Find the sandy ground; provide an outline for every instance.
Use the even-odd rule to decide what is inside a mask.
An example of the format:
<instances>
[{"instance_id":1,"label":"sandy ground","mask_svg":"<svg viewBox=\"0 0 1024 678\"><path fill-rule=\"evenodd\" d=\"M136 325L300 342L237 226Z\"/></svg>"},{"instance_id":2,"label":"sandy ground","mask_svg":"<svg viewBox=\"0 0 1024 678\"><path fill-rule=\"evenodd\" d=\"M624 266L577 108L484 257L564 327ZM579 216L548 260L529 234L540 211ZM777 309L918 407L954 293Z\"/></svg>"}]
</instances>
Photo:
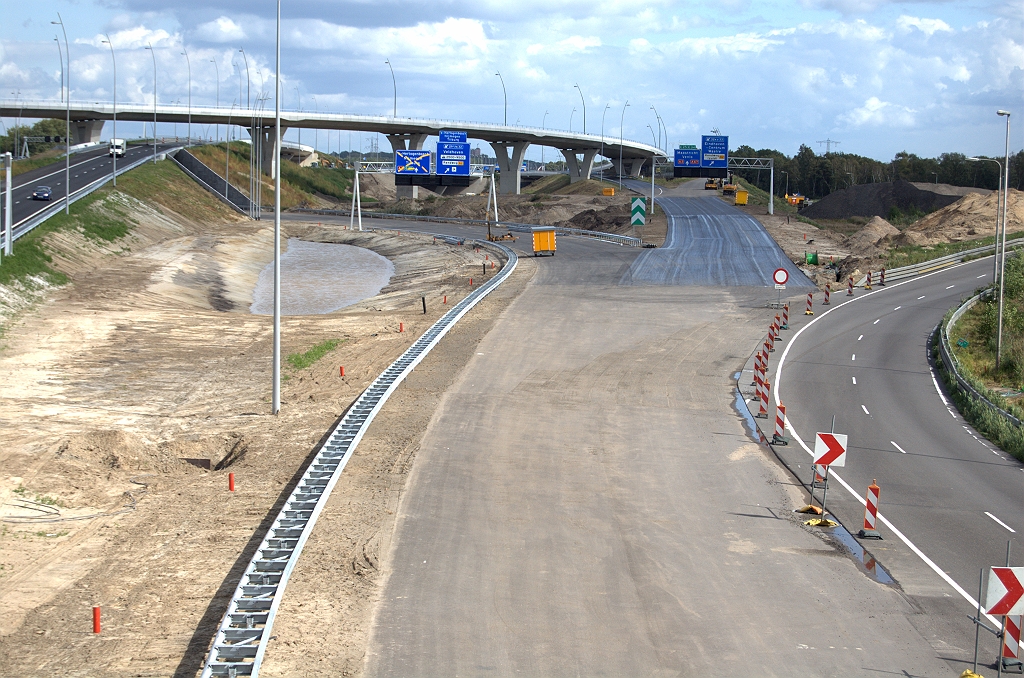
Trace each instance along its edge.
<instances>
[{"instance_id":1,"label":"sandy ground","mask_svg":"<svg viewBox=\"0 0 1024 678\"><path fill-rule=\"evenodd\" d=\"M283 355L304 351L326 339L341 339L341 345L307 370L284 367L281 414L269 415L271 321L247 312L252 285L269 258L271 234L264 223L195 225L167 211L142 214L129 246L115 252L78 242L51 243L53 252L65 251L73 284L47 292L46 299L7 330L0 356L0 503L0 675L194 675L238 576L319 440L361 390L443 312L443 295L451 304L469 291L469 276L480 276L484 254L407 234L357 234L318 224L286 224L286 236L367 246L395 262L396 274L380 295L333 314L283 319ZM373 547L365 546L389 519L387 509L401 485L425 408L413 405L415 380L401 390L387 427L377 424L357 452L336 495L345 508L340 526L331 521L340 508L329 509L325 525L346 535L329 549L332 562L353 577L340 603L351 610L341 644L361 646L373 593ZM429 395L442 390L479 334L459 331L447 359L438 359L418 387ZM90 606L103 606L103 634L92 635ZM478 308L484 317L505 303L497 296ZM214 470L198 469L183 458L207 460ZM227 492L227 473L234 472L238 490ZM427 297L428 314L422 314L420 295Z\"/></svg>"}]
</instances>

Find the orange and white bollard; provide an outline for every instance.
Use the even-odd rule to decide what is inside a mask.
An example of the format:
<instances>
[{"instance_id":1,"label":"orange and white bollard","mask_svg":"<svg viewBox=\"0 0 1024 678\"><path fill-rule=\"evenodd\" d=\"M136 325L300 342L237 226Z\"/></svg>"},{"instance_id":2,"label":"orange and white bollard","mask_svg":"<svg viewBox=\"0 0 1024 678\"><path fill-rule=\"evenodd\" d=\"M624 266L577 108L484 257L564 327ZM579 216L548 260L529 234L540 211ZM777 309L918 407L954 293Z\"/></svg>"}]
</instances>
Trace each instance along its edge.
<instances>
[{"instance_id":1,"label":"orange and white bollard","mask_svg":"<svg viewBox=\"0 0 1024 678\"><path fill-rule=\"evenodd\" d=\"M399 332L402 333L404 332L404 323L402 323L400 322Z\"/></svg>"},{"instance_id":2,"label":"orange and white bollard","mask_svg":"<svg viewBox=\"0 0 1024 678\"><path fill-rule=\"evenodd\" d=\"M447 297L445 294L443 297L443 305L446 305L447 303Z\"/></svg>"},{"instance_id":3,"label":"orange and white bollard","mask_svg":"<svg viewBox=\"0 0 1024 678\"><path fill-rule=\"evenodd\" d=\"M340 377L344 377L345 375L345 371L344 366L340 366Z\"/></svg>"},{"instance_id":4,"label":"orange and white bollard","mask_svg":"<svg viewBox=\"0 0 1024 678\"><path fill-rule=\"evenodd\" d=\"M814 315L812 308L813 308L813 293L808 293L807 295L805 315Z\"/></svg>"},{"instance_id":5,"label":"orange and white bollard","mask_svg":"<svg viewBox=\"0 0 1024 678\"><path fill-rule=\"evenodd\" d=\"M785 425L786 409L784 405L780 402L776 409L776 421L775 432L773 436L772 443L782 445L788 445L788 439L784 436Z\"/></svg>"},{"instance_id":6,"label":"orange and white bollard","mask_svg":"<svg viewBox=\"0 0 1024 678\"><path fill-rule=\"evenodd\" d=\"M782 322L781 329L789 329L789 307L788 303L783 306L782 313Z\"/></svg>"},{"instance_id":7,"label":"orange and white bollard","mask_svg":"<svg viewBox=\"0 0 1024 678\"><path fill-rule=\"evenodd\" d=\"M767 381L763 381L761 388L760 399L759 412L756 416L759 418L768 418L768 403L770 387L770 383Z\"/></svg>"},{"instance_id":8,"label":"orange and white bollard","mask_svg":"<svg viewBox=\"0 0 1024 678\"><path fill-rule=\"evenodd\" d=\"M1022 616L1018 615L1009 615L1005 617L1005 630L1002 647L1002 668L1009 668L1009 666L1019 666L1018 661L1020 658L1020 641L1022 620Z\"/></svg>"},{"instance_id":9,"label":"orange and white bollard","mask_svg":"<svg viewBox=\"0 0 1024 678\"><path fill-rule=\"evenodd\" d=\"M774 346L775 338L770 327L767 337L768 351L769 353L775 351Z\"/></svg>"},{"instance_id":10,"label":"orange and white bollard","mask_svg":"<svg viewBox=\"0 0 1024 678\"><path fill-rule=\"evenodd\" d=\"M854 296L854 282L852 276L848 278L848 289L847 296Z\"/></svg>"},{"instance_id":11,"label":"orange and white bollard","mask_svg":"<svg viewBox=\"0 0 1024 678\"><path fill-rule=\"evenodd\" d=\"M101 609L99 606L95 606L92 608L93 624L93 634L100 634L101 630Z\"/></svg>"},{"instance_id":12,"label":"orange and white bollard","mask_svg":"<svg viewBox=\"0 0 1024 678\"><path fill-rule=\"evenodd\" d=\"M886 285L885 280L885 272L886 272L885 268L882 268L880 272L880 283L879 281L880 286L884 286Z\"/></svg>"},{"instance_id":13,"label":"orange and white bollard","mask_svg":"<svg viewBox=\"0 0 1024 678\"><path fill-rule=\"evenodd\" d=\"M751 385L755 386L755 387L759 385L760 374L761 354L760 349L754 357L753 370L753 380ZM756 388L754 392L757 392Z\"/></svg>"},{"instance_id":14,"label":"orange and white bollard","mask_svg":"<svg viewBox=\"0 0 1024 678\"><path fill-rule=\"evenodd\" d=\"M866 503L863 528L859 532L860 538L869 538L880 539L882 538L876 529L877 516L880 490L874 479L872 483L868 488L866 496Z\"/></svg>"},{"instance_id":15,"label":"orange and white bollard","mask_svg":"<svg viewBox=\"0 0 1024 678\"><path fill-rule=\"evenodd\" d=\"M867 290L871 290L872 288L872 272L868 271L866 280L865 289Z\"/></svg>"},{"instance_id":16,"label":"orange and white bollard","mask_svg":"<svg viewBox=\"0 0 1024 678\"><path fill-rule=\"evenodd\" d=\"M823 305L830 305L830 284L826 283L824 294L824 298Z\"/></svg>"}]
</instances>

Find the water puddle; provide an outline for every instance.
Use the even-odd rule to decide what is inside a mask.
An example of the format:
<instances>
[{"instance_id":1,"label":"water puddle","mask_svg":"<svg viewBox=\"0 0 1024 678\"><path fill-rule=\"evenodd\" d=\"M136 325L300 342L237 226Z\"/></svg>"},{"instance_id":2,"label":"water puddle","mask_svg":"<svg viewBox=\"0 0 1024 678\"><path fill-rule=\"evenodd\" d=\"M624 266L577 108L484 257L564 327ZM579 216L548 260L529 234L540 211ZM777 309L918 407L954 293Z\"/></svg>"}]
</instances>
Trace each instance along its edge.
<instances>
[{"instance_id":1,"label":"water puddle","mask_svg":"<svg viewBox=\"0 0 1024 678\"><path fill-rule=\"evenodd\" d=\"M386 258L367 249L341 244L310 242L292 238L287 242L287 249L281 256L281 315L306 315L330 313L376 295L386 286L394 273L394 265ZM273 313L273 261L261 271L254 292L250 313L268 316Z\"/></svg>"},{"instance_id":2,"label":"water puddle","mask_svg":"<svg viewBox=\"0 0 1024 678\"><path fill-rule=\"evenodd\" d=\"M739 385L739 380L742 376L742 372L736 372L733 377L737 384L733 406L736 411L743 419L748 430L750 436L754 442L764 442L764 440L754 418L748 409Z\"/></svg>"},{"instance_id":3,"label":"water puddle","mask_svg":"<svg viewBox=\"0 0 1024 678\"><path fill-rule=\"evenodd\" d=\"M894 585L895 581L883 566L874 559L842 524L831 529L831 535L841 542L847 551L857 563L860 570L877 582L886 585Z\"/></svg>"}]
</instances>

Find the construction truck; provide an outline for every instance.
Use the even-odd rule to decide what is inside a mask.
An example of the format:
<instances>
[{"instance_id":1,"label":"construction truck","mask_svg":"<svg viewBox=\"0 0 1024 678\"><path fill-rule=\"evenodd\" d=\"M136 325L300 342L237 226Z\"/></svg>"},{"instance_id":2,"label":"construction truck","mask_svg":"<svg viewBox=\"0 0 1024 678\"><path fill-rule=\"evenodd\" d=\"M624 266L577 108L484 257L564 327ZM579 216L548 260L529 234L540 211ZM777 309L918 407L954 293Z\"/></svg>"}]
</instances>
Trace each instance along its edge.
<instances>
[{"instance_id":1,"label":"construction truck","mask_svg":"<svg viewBox=\"0 0 1024 678\"><path fill-rule=\"evenodd\" d=\"M723 195L735 195L737 191L737 185L732 183L727 183L722 187Z\"/></svg>"},{"instance_id":2,"label":"construction truck","mask_svg":"<svg viewBox=\"0 0 1024 678\"><path fill-rule=\"evenodd\" d=\"M706 190L717 190L718 186L716 180L712 178L708 178L705 183L704 188Z\"/></svg>"},{"instance_id":3,"label":"construction truck","mask_svg":"<svg viewBox=\"0 0 1024 678\"><path fill-rule=\"evenodd\" d=\"M807 202L805 196L798 194L786 194L785 197L786 201L791 205L796 206L798 210L802 209L806 206Z\"/></svg>"}]
</instances>

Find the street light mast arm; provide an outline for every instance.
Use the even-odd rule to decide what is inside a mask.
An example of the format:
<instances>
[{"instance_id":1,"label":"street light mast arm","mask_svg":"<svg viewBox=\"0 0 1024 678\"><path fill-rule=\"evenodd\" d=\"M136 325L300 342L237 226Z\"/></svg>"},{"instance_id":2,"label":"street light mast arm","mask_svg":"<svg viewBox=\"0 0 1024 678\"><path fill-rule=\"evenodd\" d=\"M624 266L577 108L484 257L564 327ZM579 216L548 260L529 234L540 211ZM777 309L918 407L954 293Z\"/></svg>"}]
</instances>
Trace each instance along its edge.
<instances>
[{"instance_id":1,"label":"street light mast arm","mask_svg":"<svg viewBox=\"0 0 1024 678\"><path fill-rule=\"evenodd\" d=\"M507 91L504 84L503 79L499 70L496 74L501 82L503 90L504 102L504 125L507 126Z\"/></svg>"}]
</instances>

